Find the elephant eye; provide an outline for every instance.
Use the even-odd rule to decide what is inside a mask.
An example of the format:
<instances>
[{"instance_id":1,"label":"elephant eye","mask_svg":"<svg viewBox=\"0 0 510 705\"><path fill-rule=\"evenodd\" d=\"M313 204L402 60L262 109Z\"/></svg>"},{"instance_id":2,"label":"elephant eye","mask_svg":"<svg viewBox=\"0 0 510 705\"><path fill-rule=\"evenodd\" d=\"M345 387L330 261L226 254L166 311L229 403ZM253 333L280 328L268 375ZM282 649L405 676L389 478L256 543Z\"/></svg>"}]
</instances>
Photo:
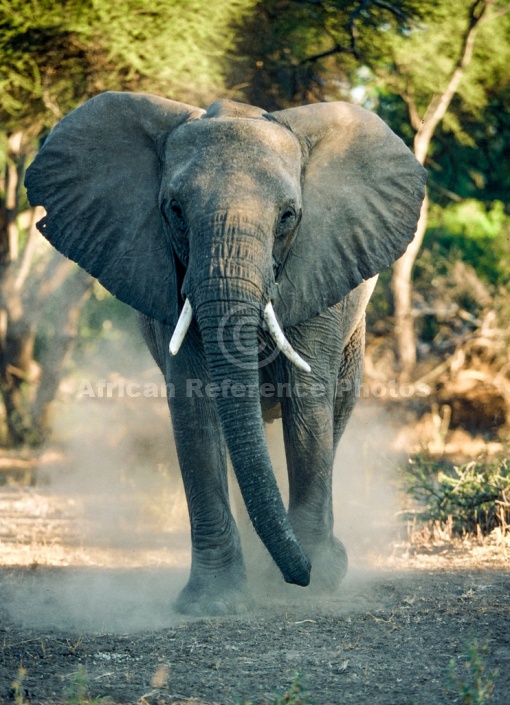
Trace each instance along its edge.
<instances>
[{"instance_id":1,"label":"elephant eye","mask_svg":"<svg viewBox=\"0 0 510 705\"><path fill-rule=\"evenodd\" d=\"M176 199L172 199L169 203L166 209L167 216L171 223L178 229L182 231L186 230L187 226L185 217L182 208Z\"/></svg>"},{"instance_id":2,"label":"elephant eye","mask_svg":"<svg viewBox=\"0 0 510 705\"><path fill-rule=\"evenodd\" d=\"M288 234L294 230L297 224L298 220L298 216L293 208L288 206L283 209L279 217L276 232L276 237L282 237Z\"/></svg>"}]
</instances>

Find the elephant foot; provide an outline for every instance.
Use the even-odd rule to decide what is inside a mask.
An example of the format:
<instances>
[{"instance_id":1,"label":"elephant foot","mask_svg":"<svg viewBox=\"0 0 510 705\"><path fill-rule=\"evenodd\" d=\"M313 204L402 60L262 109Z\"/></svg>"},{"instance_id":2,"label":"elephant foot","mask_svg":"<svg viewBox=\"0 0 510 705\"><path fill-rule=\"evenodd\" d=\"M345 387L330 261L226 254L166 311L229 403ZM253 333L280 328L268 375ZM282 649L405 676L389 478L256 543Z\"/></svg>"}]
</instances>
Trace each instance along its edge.
<instances>
[{"instance_id":1,"label":"elephant foot","mask_svg":"<svg viewBox=\"0 0 510 705\"><path fill-rule=\"evenodd\" d=\"M326 542L319 544L308 545L303 541L302 545L305 552L310 559L312 565L310 585L305 588L286 583L276 565L266 556L268 560L264 561L262 557L257 563L256 570L250 565L249 578L249 583L255 585L255 596L260 604L265 604L275 599L283 598L293 601L306 601L311 595L324 596L334 594L347 574L348 564L347 552L342 542L333 537Z\"/></svg>"},{"instance_id":2,"label":"elephant foot","mask_svg":"<svg viewBox=\"0 0 510 705\"><path fill-rule=\"evenodd\" d=\"M308 552L312 563L312 569L310 587L311 590L317 593L331 593L335 592L346 575L348 567L348 559L346 550L342 542L333 537L328 543L316 546Z\"/></svg>"},{"instance_id":3,"label":"elephant foot","mask_svg":"<svg viewBox=\"0 0 510 705\"><path fill-rule=\"evenodd\" d=\"M191 580L180 593L174 605L175 610L181 614L197 617L220 616L247 613L251 601L245 588L228 586L211 586L203 583L198 587L194 586Z\"/></svg>"}]
</instances>

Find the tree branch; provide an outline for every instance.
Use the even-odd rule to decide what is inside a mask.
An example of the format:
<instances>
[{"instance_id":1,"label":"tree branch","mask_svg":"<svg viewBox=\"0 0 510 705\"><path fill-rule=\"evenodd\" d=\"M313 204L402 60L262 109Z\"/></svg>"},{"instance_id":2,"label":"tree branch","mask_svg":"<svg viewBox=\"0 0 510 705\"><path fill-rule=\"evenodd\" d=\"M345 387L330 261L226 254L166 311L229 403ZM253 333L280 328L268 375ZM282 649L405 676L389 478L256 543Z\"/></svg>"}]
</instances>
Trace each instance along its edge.
<instances>
[{"instance_id":1,"label":"tree branch","mask_svg":"<svg viewBox=\"0 0 510 705\"><path fill-rule=\"evenodd\" d=\"M313 63L319 60L335 54L345 53L354 54L351 48L344 47L338 44L336 44L332 49L310 56L306 58L299 62L298 67L309 63Z\"/></svg>"},{"instance_id":2,"label":"tree branch","mask_svg":"<svg viewBox=\"0 0 510 705\"><path fill-rule=\"evenodd\" d=\"M373 4L383 9L387 10L399 18L408 25L409 19L403 11L396 7L380 0L373 0Z\"/></svg>"},{"instance_id":3,"label":"tree branch","mask_svg":"<svg viewBox=\"0 0 510 705\"><path fill-rule=\"evenodd\" d=\"M349 27L350 43L351 53L359 60L359 54L357 48L357 41L359 34L358 29L356 25L358 18L363 11L367 9L371 3L371 0L362 0L359 5L351 14L349 18Z\"/></svg>"},{"instance_id":4,"label":"tree branch","mask_svg":"<svg viewBox=\"0 0 510 705\"><path fill-rule=\"evenodd\" d=\"M368 9L373 5L389 12L409 26L410 19L403 11L393 5L382 0L361 0L356 8L351 12L348 22L348 30L350 41L349 48L336 42L332 49L313 55L302 60L299 65L303 65L307 63L312 63L328 56L344 53L353 55L356 59L360 59L357 43L359 32L357 26L357 22L362 12ZM323 6L322 0L299 0L299 4L310 4L316 6Z\"/></svg>"},{"instance_id":5,"label":"tree branch","mask_svg":"<svg viewBox=\"0 0 510 705\"><path fill-rule=\"evenodd\" d=\"M497 9L499 10L494 10L494 11L483 19L482 18L481 25L482 25L489 21L491 21L507 14L510 10L510 4Z\"/></svg>"},{"instance_id":6,"label":"tree branch","mask_svg":"<svg viewBox=\"0 0 510 705\"><path fill-rule=\"evenodd\" d=\"M429 177L427 183L429 187L431 187L436 190L443 195L456 203L462 203L464 199L456 193L441 186L436 182Z\"/></svg>"},{"instance_id":7,"label":"tree branch","mask_svg":"<svg viewBox=\"0 0 510 705\"><path fill-rule=\"evenodd\" d=\"M446 113L472 57L476 35L483 21L488 21L492 16L486 18L489 8L493 6L494 0L475 0L471 6L468 26L462 42L460 54L445 90L432 98L427 108L415 137L415 154L420 163L424 163L429 145L436 128Z\"/></svg>"},{"instance_id":8,"label":"tree branch","mask_svg":"<svg viewBox=\"0 0 510 705\"><path fill-rule=\"evenodd\" d=\"M402 97L408 109L408 113L411 125L416 132L420 129L422 122L416 104L410 94L406 92L402 92Z\"/></svg>"},{"instance_id":9,"label":"tree branch","mask_svg":"<svg viewBox=\"0 0 510 705\"><path fill-rule=\"evenodd\" d=\"M27 239L23 250L20 265L18 271L15 277L14 288L19 292L23 287L31 268L34 255L36 251L39 238L36 223L44 216L44 210L41 205L30 210L30 220Z\"/></svg>"},{"instance_id":10,"label":"tree branch","mask_svg":"<svg viewBox=\"0 0 510 705\"><path fill-rule=\"evenodd\" d=\"M421 128L422 122L414 97L414 93L411 80L401 69L397 61L395 59L395 64L398 75L405 79L405 89L399 90L400 95L406 104L411 125L416 132Z\"/></svg>"}]
</instances>

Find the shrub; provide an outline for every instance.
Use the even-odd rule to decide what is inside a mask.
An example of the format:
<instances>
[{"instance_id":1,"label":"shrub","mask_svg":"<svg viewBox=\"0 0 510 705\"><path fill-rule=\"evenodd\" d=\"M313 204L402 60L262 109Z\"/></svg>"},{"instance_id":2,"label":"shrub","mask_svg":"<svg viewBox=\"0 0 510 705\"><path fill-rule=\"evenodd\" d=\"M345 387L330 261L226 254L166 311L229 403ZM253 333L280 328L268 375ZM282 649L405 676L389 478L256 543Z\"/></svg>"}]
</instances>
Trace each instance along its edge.
<instances>
[{"instance_id":1,"label":"shrub","mask_svg":"<svg viewBox=\"0 0 510 705\"><path fill-rule=\"evenodd\" d=\"M510 461L507 457L489 461L478 460L459 466L443 462L434 461L423 456L417 456L410 461L409 469L405 476L406 491L417 501L420 507L419 518L425 521L451 522L453 533L458 535L482 532L485 536L498 527L505 529L510 523Z\"/></svg>"}]
</instances>

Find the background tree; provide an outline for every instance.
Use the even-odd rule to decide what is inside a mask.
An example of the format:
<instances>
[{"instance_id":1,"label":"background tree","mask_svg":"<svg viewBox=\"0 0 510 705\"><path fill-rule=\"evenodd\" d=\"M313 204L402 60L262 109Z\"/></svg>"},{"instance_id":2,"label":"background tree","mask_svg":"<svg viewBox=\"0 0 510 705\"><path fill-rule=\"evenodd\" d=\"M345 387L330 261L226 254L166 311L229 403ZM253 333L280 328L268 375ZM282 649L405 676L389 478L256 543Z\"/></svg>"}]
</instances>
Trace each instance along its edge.
<instances>
[{"instance_id":1,"label":"background tree","mask_svg":"<svg viewBox=\"0 0 510 705\"><path fill-rule=\"evenodd\" d=\"M509 203L510 177L506 168L509 125L510 14L508 0L246 0L186 0L36 0L0 0L0 169L5 175L0 181L0 383L10 442L20 442L45 433L48 406L76 335L77 314L91 292L91 281L48 247L34 229L39 215L29 211L22 186L24 170L41 140L54 122L90 96L105 90L145 90L203 106L220 95L229 95L272 109L320 100L350 99L378 111L428 166L432 219L428 237L434 236L444 245L453 217L473 259L479 251L494 251L500 277L506 270L501 236L496 248L485 245L507 217L498 202ZM392 286L401 373L410 376L415 357L410 280L419 237L404 260L395 267ZM54 334L42 344L38 338L43 314L49 304L55 315ZM55 303L65 283L65 295Z\"/></svg>"},{"instance_id":2,"label":"background tree","mask_svg":"<svg viewBox=\"0 0 510 705\"><path fill-rule=\"evenodd\" d=\"M36 232L35 223L42 215L28 209L23 187L24 172L41 139L55 122L86 99L104 90L132 90L147 91L198 104L207 103L222 87L221 55L233 42L232 18L237 18L251 6L249 0L217 0L213 3L201 0L76 0L0 0L0 166L5 176L0 182L0 387L5 410L6 442L17 444L42 438L47 431L48 407L56 391L64 363L76 337L79 310L90 294L93 280L47 246ZM45 305L65 284L65 291L54 308L57 312L56 334L44 346L44 355L36 360L36 337Z\"/></svg>"},{"instance_id":3,"label":"background tree","mask_svg":"<svg viewBox=\"0 0 510 705\"><path fill-rule=\"evenodd\" d=\"M380 113L414 150L418 159L430 169L434 186L433 197L440 200L463 182L461 192L485 198L480 192L491 185L491 197L508 195L508 174L496 186L493 174L502 172L501 164L494 169L494 159L506 144L500 137L500 128L506 129L508 109L500 111L508 97L510 54L510 3L493 0L444 0L437 2L350 0L262 0L243 31L237 47L238 61L232 74L233 85L239 82L243 71L249 78L242 90L249 100L272 109L312 100L355 99ZM411 281L413 268L426 228L429 201L427 197L414 242L393 269L391 288L393 293L396 344L401 377L410 378L416 361L416 349L411 302ZM479 143L485 146L485 164L476 156ZM462 155L462 170L458 162L461 151Z\"/></svg>"},{"instance_id":4,"label":"background tree","mask_svg":"<svg viewBox=\"0 0 510 705\"><path fill-rule=\"evenodd\" d=\"M381 72L381 79L386 86L404 101L407 107L409 122L414 132L413 146L416 157L422 164L426 162L436 130L446 116L454 97L458 93L465 111L480 115L480 107L487 104L487 90L495 88L486 84L487 66L480 72L480 65L487 57L487 50L497 40L504 56L498 56L499 68L509 61L510 54L501 41L510 38L509 23L505 28L506 32L498 33L495 20L510 11L509 3L496 7L494 0L474 0L468 7L467 17L459 14L447 15L444 11L458 9L445 7L440 15L432 16L425 31L411 33L413 43L400 40L394 44L393 57L394 73ZM416 363L416 346L411 303L412 283L412 270L426 231L429 203L426 195L415 238L402 258L393 267L392 286L396 327L396 337L401 376L406 379L410 378ZM483 24L493 23L494 30L485 33L486 44L479 48L478 65L468 74L473 62L476 39L483 31ZM452 133L462 136L462 124L453 116L459 116L458 112L452 114L450 122ZM428 66L430 73L417 69L417 61ZM441 36L439 30L450 30L451 34Z\"/></svg>"}]
</instances>

